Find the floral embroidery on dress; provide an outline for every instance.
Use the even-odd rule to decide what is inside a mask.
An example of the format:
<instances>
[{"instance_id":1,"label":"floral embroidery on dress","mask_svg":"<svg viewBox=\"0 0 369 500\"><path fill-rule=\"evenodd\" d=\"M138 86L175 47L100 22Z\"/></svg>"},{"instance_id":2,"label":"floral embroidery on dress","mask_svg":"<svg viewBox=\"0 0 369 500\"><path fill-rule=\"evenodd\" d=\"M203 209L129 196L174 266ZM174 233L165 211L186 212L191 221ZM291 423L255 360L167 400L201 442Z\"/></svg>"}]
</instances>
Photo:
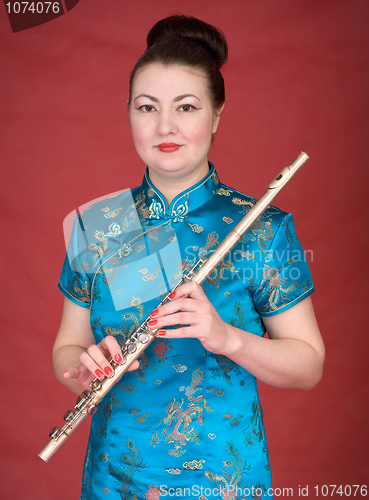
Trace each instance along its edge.
<instances>
[{"instance_id":1,"label":"floral embroidery on dress","mask_svg":"<svg viewBox=\"0 0 369 500\"><path fill-rule=\"evenodd\" d=\"M100 425L98 431L99 436L98 447L100 446L101 438L106 438L107 436L108 420L112 420L113 405L117 407L121 406L119 402L116 398L116 396L113 392L109 392L104 399L102 404L101 415L101 420Z\"/></svg>"},{"instance_id":2,"label":"floral embroidery on dress","mask_svg":"<svg viewBox=\"0 0 369 500\"><path fill-rule=\"evenodd\" d=\"M163 217L164 213L163 205L158 201L157 200L153 200L148 210L148 215L150 219L158 219L162 217Z\"/></svg>"},{"instance_id":3,"label":"floral embroidery on dress","mask_svg":"<svg viewBox=\"0 0 369 500\"><path fill-rule=\"evenodd\" d=\"M211 387L207 389L208 391L219 397L223 396L225 392L225 390L223 389Z\"/></svg>"},{"instance_id":4,"label":"floral embroidery on dress","mask_svg":"<svg viewBox=\"0 0 369 500\"><path fill-rule=\"evenodd\" d=\"M289 230L289 225L292 221L293 218L291 214L289 214L285 219L285 234L286 238L289 243L293 243L293 235L290 229Z\"/></svg>"},{"instance_id":5,"label":"floral embroidery on dress","mask_svg":"<svg viewBox=\"0 0 369 500\"><path fill-rule=\"evenodd\" d=\"M230 423L230 425L234 426L238 426L240 424L241 420L244 416L239 414L238 416L233 418L229 423Z\"/></svg>"},{"instance_id":6,"label":"floral embroidery on dress","mask_svg":"<svg viewBox=\"0 0 369 500\"><path fill-rule=\"evenodd\" d=\"M71 295L78 298L81 302L88 303L90 302L90 292L89 283L87 280L82 283L78 274L75 274L75 275L72 280L70 288L71 292L74 292Z\"/></svg>"},{"instance_id":7,"label":"floral embroidery on dress","mask_svg":"<svg viewBox=\"0 0 369 500\"><path fill-rule=\"evenodd\" d=\"M244 314L242 306L239 302L235 302L234 306L234 310L236 314L238 319L232 318L229 319L228 322L231 325L238 328L242 329L243 327L244 318Z\"/></svg>"},{"instance_id":8,"label":"floral embroidery on dress","mask_svg":"<svg viewBox=\"0 0 369 500\"><path fill-rule=\"evenodd\" d=\"M150 485L148 486L149 490L143 495L149 500L158 500L161 495L161 491L160 493L159 488L155 483L153 486Z\"/></svg>"},{"instance_id":9,"label":"floral embroidery on dress","mask_svg":"<svg viewBox=\"0 0 369 500\"><path fill-rule=\"evenodd\" d=\"M222 220L228 224L231 224L233 221L234 220L229 217L224 216Z\"/></svg>"},{"instance_id":10,"label":"floral embroidery on dress","mask_svg":"<svg viewBox=\"0 0 369 500\"><path fill-rule=\"evenodd\" d=\"M172 214L164 214L164 208L161 202L157 200L153 200L148 210L148 215L149 219L156 219L158 220L162 218L167 219L171 219L175 222L183 222L185 217L189 211L187 199L184 204L178 206L177 210L172 209Z\"/></svg>"},{"instance_id":11,"label":"floral embroidery on dress","mask_svg":"<svg viewBox=\"0 0 369 500\"><path fill-rule=\"evenodd\" d=\"M157 270L153 273L148 274L144 275L141 279L144 281L152 281L158 277L159 273L163 272L161 270L160 268L159 270Z\"/></svg>"},{"instance_id":12,"label":"floral embroidery on dress","mask_svg":"<svg viewBox=\"0 0 369 500\"><path fill-rule=\"evenodd\" d=\"M214 379L220 376L224 379L227 384L233 386L230 374L232 370L237 377L240 373L240 369L238 365L233 361L225 356L216 354L214 355L219 367L219 370L213 370L212 375L213 379Z\"/></svg>"},{"instance_id":13,"label":"floral embroidery on dress","mask_svg":"<svg viewBox=\"0 0 369 500\"><path fill-rule=\"evenodd\" d=\"M182 472L181 471L179 468L172 468L170 469L166 469L166 473L167 472L171 474L178 475Z\"/></svg>"},{"instance_id":14,"label":"floral embroidery on dress","mask_svg":"<svg viewBox=\"0 0 369 500\"><path fill-rule=\"evenodd\" d=\"M212 180L215 185L218 185L220 181L219 182L219 178L216 171L215 172L215 169L211 175Z\"/></svg>"},{"instance_id":15,"label":"floral embroidery on dress","mask_svg":"<svg viewBox=\"0 0 369 500\"><path fill-rule=\"evenodd\" d=\"M200 248L198 246L194 246L193 249L196 253L197 250L199 258L205 256L210 248L218 243L219 236L214 230L212 233L208 234L207 240L205 246Z\"/></svg>"},{"instance_id":16,"label":"floral embroidery on dress","mask_svg":"<svg viewBox=\"0 0 369 500\"><path fill-rule=\"evenodd\" d=\"M199 224L194 224L188 223L188 224L194 232L199 233L203 231L203 227L198 225Z\"/></svg>"},{"instance_id":17,"label":"floral embroidery on dress","mask_svg":"<svg viewBox=\"0 0 369 500\"><path fill-rule=\"evenodd\" d=\"M303 283L301 287L304 292L308 291L308 290L312 289L313 285L313 281L314 280L311 279L307 280L304 284Z\"/></svg>"},{"instance_id":18,"label":"floral embroidery on dress","mask_svg":"<svg viewBox=\"0 0 369 500\"><path fill-rule=\"evenodd\" d=\"M259 442L263 442L264 446L263 450L266 454L268 451L263 423L263 414L262 409L260 403L257 398L255 398L252 407L252 415L250 419L250 424L244 429L245 439L245 445L251 448L255 442L255 438ZM249 428L251 424L251 430Z\"/></svg>"},{"instance_id":19,"label":"floral embroidery on dress","mask_svg":"<svg viewBox=\"0 0 369 500\"><path fill-rule=\"evenodd\" d=\"M233 199L232 197L232 203L236 205L247 207L249 211L256 203L256 200L242 200L242 199L238 197L234 197Z\"/></svg>"},{"instance_id":20,"label":"floral embroidery on dress","mask_svg":"<svg viewBox=\"0 0 369 500\"><path fill-rule=\"evenodd\" d=\"M260 285L262 292L261 297L267 298L267 302L263 307L263 311L273 311L287 303L288 299L287 295L297 289L299 286L298 282L289 283L288 278L283 278L280 270L274 267L265 266L268 268L262 273L262 277Z\"/></svg>"},{"instance_id":21,"label":"floral embroidery on dress","mask_svg":"<svg viewBox=\"0 0 369 500\"><path fill-rule=\"evenodd\" d=\"M135 386L134 385L126 384L119 384L116 386L129 393L131 393L135 388Z\"/></svg>"},{"instance_id":22,"label":"floral embroidery on dress","mask_svg":"<svg viewBox=\"0 0 369 500\"><path fill-rule=\"evenodd\" d=\"M185 217L189 211L189 208L187 200L186 200L184 206L183 204L179 206L177 210L173 210L174 222L183 222Z\"/></svg>"},{"instance_id":23,"label":"floral embroidery on dress","mask_svg":"<svg viewBox=\"0 0 369 500\"><path fill-rule=\"evenodd\" d=\"M240 251L242 250L238 250L234 252L234 255L239 255L243 258L246 258L247 260L251 260L255 258L255 254L253 253L251 253L247 250L246 252Z\"/></svg>"},{"instance_id":24,"label":"floral embroidery on dress","mask_svg":"<svg viewBox=\"0 0 369 500\"><path fill-rule=\"evenodd\" d=\"M167 339L162 339L158 338L152 350L157 357L162 359L157 360L159 363L166 364L167 359L168 359L166 354L168 349L173 349L173 346L171 342Z\"/></svg>"},{"instance_id":25,"label":"floral embroidery on dress","mask_svg":"<svg viewBox=\"0 0 369 500\"><path fill-rule=\"evenodd\" d=\"M132 492L130 490L131 485L135 485L139 483L132 480L136 471L146 468L147 463L144 464L142 458L139 462L139 452L137 446L133 438L127 438L126 443L127 452L121 454L119 464L115 465L111 462L109 462L109 472L120 484L120 495L123 500L133 500Z\"/></svg>"},{"instance_id":26,"label":"floral embroidery on dress","mask_svg":"<svg viewBox=\"0 0 369 500\"><path fill-rule=\"evenodd\" d=\"M215 194L227 196L230 196L231 192L231 190L222 188L217 189L214 193Z\"/></svg>"},{"instance_id":27,"label":"floral embroidery on dress","mask_svg":"<svg viewBox=\"0 0 369 500\"><path fill-rule=\"evenodd\" d=\"M114 210L104 214L104 217L107 218L113 218L117 216L122 208L124 207L120 207ZM104 210L105 212L105 209Z\"/></svg>"},{"instance_id":28,"label":"floral embroidery on dress","mask_svg":"<svg viewBox=\"0 0 369 500\"><path fill-rule=\"evenodd\" d=\"M187 366L179 364L175 365L171 365L177 372L182 373L186 370L187 370Z\"/></svg>"},{"instance_id":29,"label":"floral embroidery on dress","mask_svg":"<svg viewBox=\"0 0 369 500\"><path fill-rule=\"evenodd\" d=\"M104 236L113 238L121 234L122 233L121 228L117 223L112 223L109 227L109 232Z\"/></svg>"},{"instance_id":30,"label":"floral embroidery on dress","mask_svg":"<svg viewBox=\"0 0 369 500\"><path fill-rule=\"evenodd\" d=\"M255 235L257 243L261 251L265 255L267 247L266 242L270 242L274 234L271 225L271 220L264 221L262 217L261 217L252 225L251 230L254 235Z\"/></svg>"},{"instance_id":31,"label":"floral embroidery on dress","mask_svg":"<svg viewBox=\"0 0 369 500\"><path fill-rule=\"evenodd\" d=\"M152 413L146 412L140 415L137 414L137 415L133 420L138 423L142 423L146 422L149 415Z\"/></svg>"},{"instance_id":32,"label":"floral embroidery on dress","mask_svg":"<svg viewBox=\"0 0 369 500\"><path fill-rule=\"evenodd\" d=\"M183 468L193 470L199 470L203 468L203 463L204 465L205 461L204 459L196 460L191 460L193 461L183 463Z\"/></svg>"},{"instance_id":33,"label":"floral embroidery on dress","mask_svg":"<svg viewBox=\"0 0 369 500\"><path fill-rule=\"evenodd\" d=\"M246 462L243 466L239 452L235 445L231 442L227 442L226 447L228 453L230 457L223 460L223 467L222 472L214 472L208 468L205 472L205 475L210 481L215 482L225 491L232 492L232 496L226 496L228 500L236 498L236 488L241 486L240 482L243 475L248 474L248 472L251 468L251 464L247 465Z\"/></svg>"}]
</instances>

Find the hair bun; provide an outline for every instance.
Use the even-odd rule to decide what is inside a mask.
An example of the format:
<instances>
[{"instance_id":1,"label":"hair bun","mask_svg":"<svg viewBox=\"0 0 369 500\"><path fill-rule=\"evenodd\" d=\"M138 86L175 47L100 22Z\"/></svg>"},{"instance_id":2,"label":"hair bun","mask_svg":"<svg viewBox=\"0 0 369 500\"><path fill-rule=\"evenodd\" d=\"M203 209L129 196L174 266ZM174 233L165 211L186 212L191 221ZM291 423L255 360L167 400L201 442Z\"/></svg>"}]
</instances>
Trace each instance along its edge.
<instances>
[{"instance_id":1,"label":"hair bun","mask_svg":"<svg viewBox=\"0 0 369 500\"><path fill-rule=\"evenodd\" d=\"M172 15L159 21L152 27L147 36L146 42L148 48L157 43L174 41L173 39L180 39L201 45L213 58L218 68L221 68L228 58L228 49L226 40L222 31L192 16L178 15Z\"/></svg>"}]
</instances>

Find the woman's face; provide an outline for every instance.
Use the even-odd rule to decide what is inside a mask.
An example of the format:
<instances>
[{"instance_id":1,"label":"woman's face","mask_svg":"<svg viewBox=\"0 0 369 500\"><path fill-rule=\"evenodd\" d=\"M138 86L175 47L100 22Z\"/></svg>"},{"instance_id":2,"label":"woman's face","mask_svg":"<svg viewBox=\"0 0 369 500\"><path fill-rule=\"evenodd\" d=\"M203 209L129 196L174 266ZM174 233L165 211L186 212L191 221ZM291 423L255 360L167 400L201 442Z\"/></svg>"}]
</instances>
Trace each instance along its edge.
<instances>
[{"instance_id":1,"label":"woman's face","mask_svg":"<svg viewBox=\"0 0 369 500\"><path fill-rule=\"evenodd\" d=\"M161 64L153 64L143 68L135 77L132 90L132 101L129 107L129 116L135 147L142 160L148 165L151 175L180 180L188 179L205 175L208 171L207 159L212 137L218 127L219 117L212 108L205 77L201 71L195 68L177 65L165 66Z\"/></svg>"}]
</instances>

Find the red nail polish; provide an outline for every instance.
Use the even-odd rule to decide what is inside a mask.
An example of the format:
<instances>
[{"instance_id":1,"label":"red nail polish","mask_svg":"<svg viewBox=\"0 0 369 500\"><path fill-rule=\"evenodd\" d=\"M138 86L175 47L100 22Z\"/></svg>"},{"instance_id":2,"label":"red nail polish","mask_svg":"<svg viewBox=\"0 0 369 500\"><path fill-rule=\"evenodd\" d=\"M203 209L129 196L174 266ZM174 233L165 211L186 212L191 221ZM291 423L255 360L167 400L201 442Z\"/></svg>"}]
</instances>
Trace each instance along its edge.
<instances>
[{"instance_id":1,"label":"red nail polish","mask_svg":"<svg viewBox=\"0 0 369 500\"><path fill-rule=\"evenodd\" d=\"M159 311L157 310L159 309L156 309L154 310L150 313L151 318L152 317L153 317L157 315Z\"/></svg>"},{"instance_id":2,"label":"red nail polish","mask_svg":"<svg viewBox=\"0 0 369 500\"><path fill-rule=\"evenodd\" d=\"M102 378L104 377L104 373L99 369L96 369L95 372L96 377L98 378Z\"/></svg>"},{"instance_id":3,"label":"red nail polish","mask_svg":"<svg viewBox=\"0 0 369 500\"><path fill-rule=\"evenodd\" d=\"M111 367L109 366L108 366L104 368L105 374L109 377L111 377L113 373L113 371Z\"/></svg>"},{"instance_id":4,"label":"red nail polish","mask_svg":"<svg viewBox=\"0 0 369 500\"><path fill-rule=\"evenodd\" d=\"M119 364L122 362L122 356L120 354L116 354L114 358L115 362Z\"/></svg>"},{"instance_id":5,"label":"red nail polish","mask_svg":"<svg viewBox=\"0 0 369 500\"><path fill-rule=\"evenodd\" d=\"M148 325L151 327L156 325L157 324L157 320L152 320L148 322Z\"/></svg>"},{"instance_id":6,"label":"red nail polish","mask_svg":"<svg viewBox=\"0 0 369 500\"><path fill-rule=\"evenodd\" d=\"M175 295L175 291L173 291L169 296L170 299L174 299L176 294Z\"/></svg>"},{"instance_id":7,"label":"red nail polish","mask_svg":"<svg viewBox=\"0 0 369 500\"><path fill-rule=\"evenodd\" d=\"M164 330L159 330L157 333L157 335L161 336L165 336L166 335L166 331Z\"/></svg>"}]
</instances>

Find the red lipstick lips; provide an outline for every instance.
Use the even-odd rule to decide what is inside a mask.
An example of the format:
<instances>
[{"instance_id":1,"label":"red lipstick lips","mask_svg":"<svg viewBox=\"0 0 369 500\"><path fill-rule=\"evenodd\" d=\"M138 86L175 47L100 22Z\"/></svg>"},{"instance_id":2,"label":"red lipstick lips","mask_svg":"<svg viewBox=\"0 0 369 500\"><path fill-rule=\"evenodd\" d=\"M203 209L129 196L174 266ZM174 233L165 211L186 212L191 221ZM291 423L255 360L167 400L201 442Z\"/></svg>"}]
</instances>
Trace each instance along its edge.
<instances>
[{"instance_id":1,"label":"red lipstick lips","mask_svg":"<svg viewBox=\"0 0 369 500\"><path fill-rule=\"evenodd\" d=\"M180 147L181 146L175 143L161 143L163 144L159 144L158 147L161 152L165 152L167 153L177 151Z\"/></svg>"}]
</instances>

